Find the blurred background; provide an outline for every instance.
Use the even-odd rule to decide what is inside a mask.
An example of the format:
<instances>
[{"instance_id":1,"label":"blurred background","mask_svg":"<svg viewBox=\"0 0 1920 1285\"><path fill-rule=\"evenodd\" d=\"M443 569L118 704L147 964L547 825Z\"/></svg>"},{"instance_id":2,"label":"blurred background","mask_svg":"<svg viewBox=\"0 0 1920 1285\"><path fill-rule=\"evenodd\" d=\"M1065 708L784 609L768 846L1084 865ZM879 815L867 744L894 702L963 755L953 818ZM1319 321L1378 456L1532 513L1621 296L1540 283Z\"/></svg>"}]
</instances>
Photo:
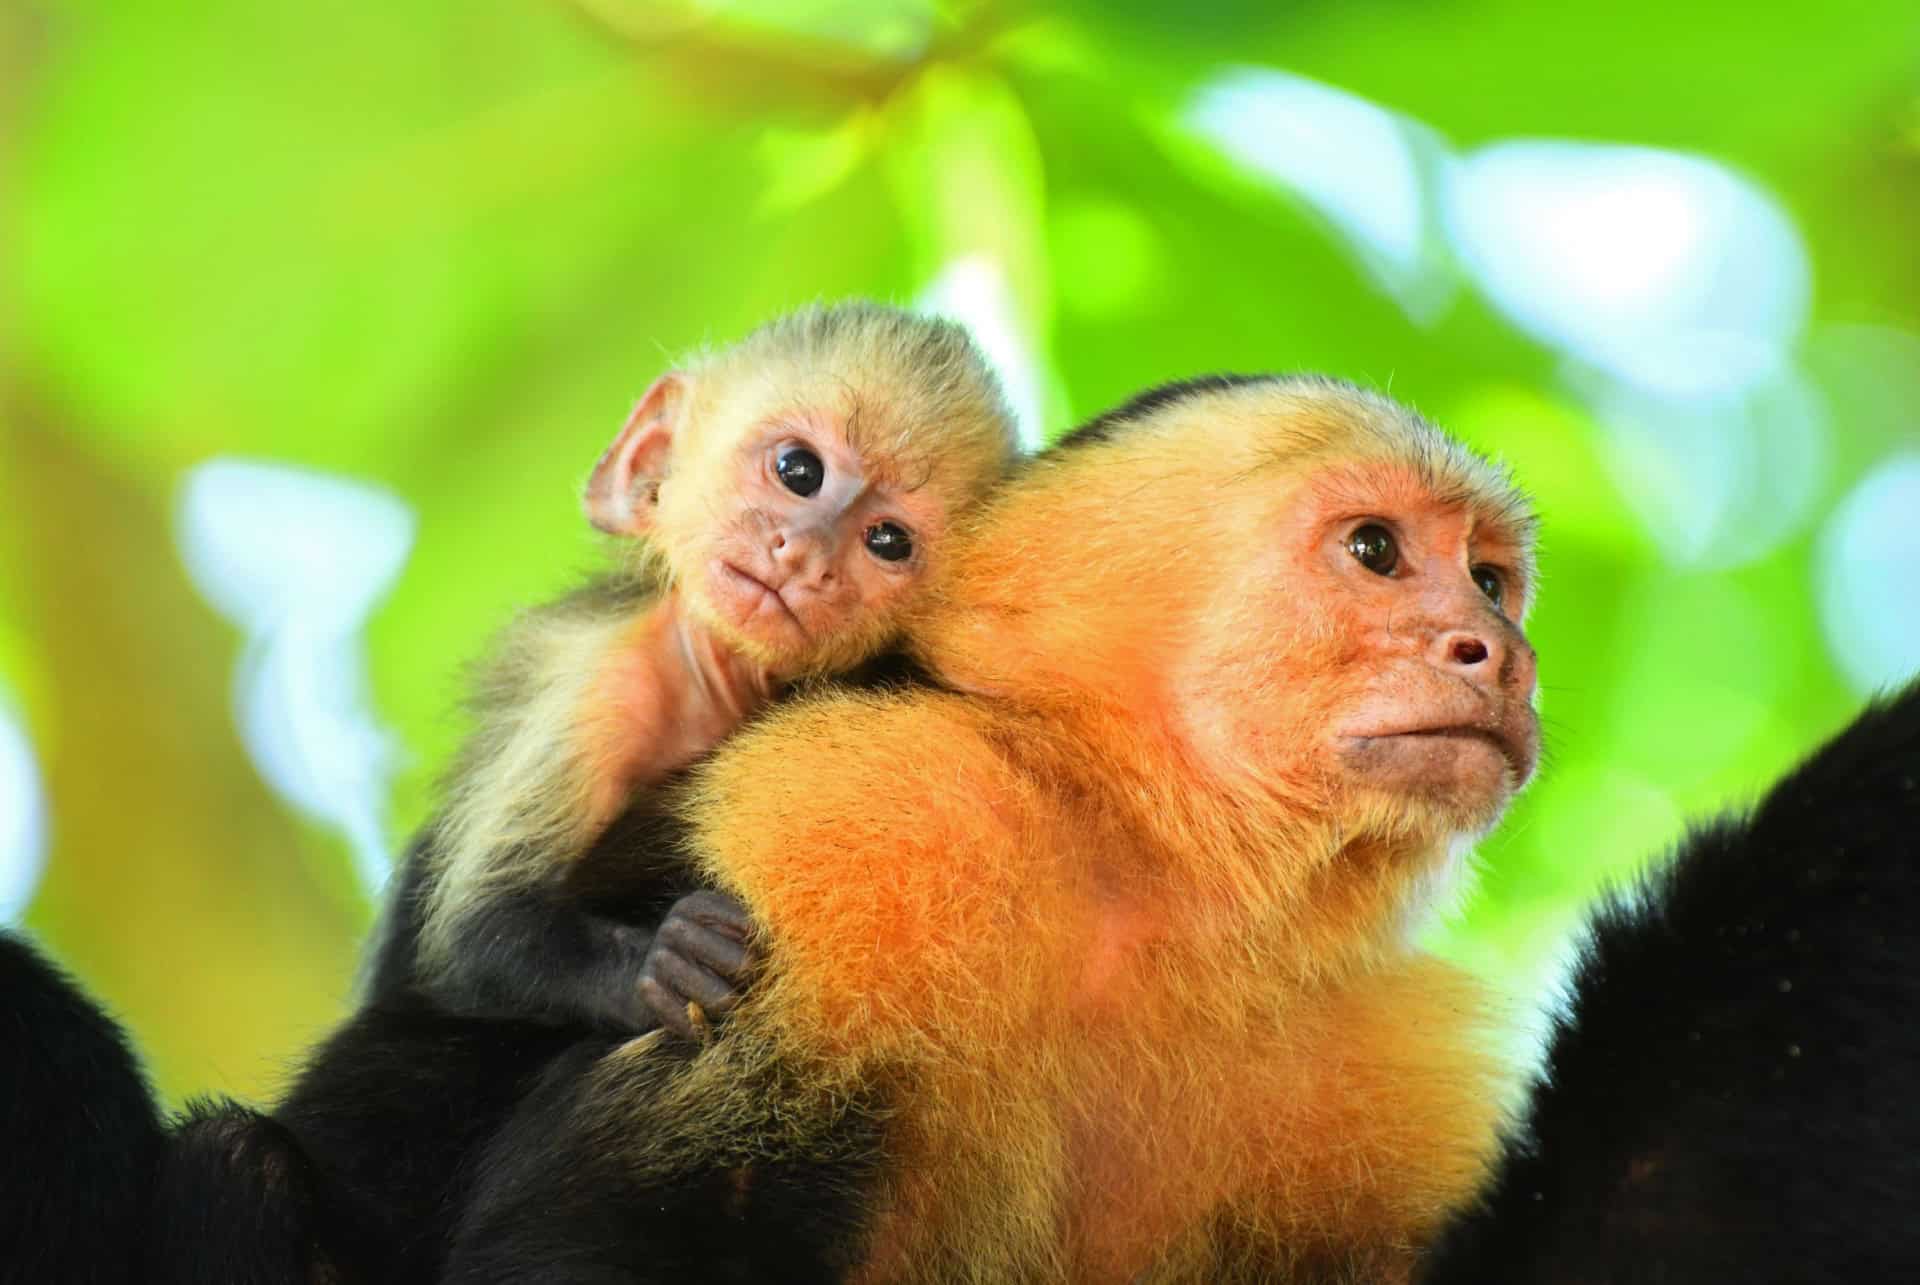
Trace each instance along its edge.
<instances>
[{"instance_id":1,"label":"blurred background","mask_svg":"<svg viewBox=\"0 0 1920 1285\"><path fill-rule=\"evenodd\" d=\"M598 558L575 494L634 399L676 354L814 298L868 295L958 315L989 347L1036 442L1156 381L1214 370L1323 370L1386 389L1515 467L1544 510L1544 592L1534 618L1551 755L1542 778L1482 850L1483 881L1440 945L1524 993L1548 976L1582 900L1671 844L1689 818L1745 800L1884 685L1920 667L1920 12L1910 0L1837 0L1817 7L1650 0L1544 8L1528 0L1018 4L977 0L445 0L300 6L249 0L14 0L0 17L0 920L23 922L132 1025L164 1092L271 1093L303 1046L342 1014L378 888L458 738L461 666L516 607L556 594Z\"/></svg>"}]
</instances>

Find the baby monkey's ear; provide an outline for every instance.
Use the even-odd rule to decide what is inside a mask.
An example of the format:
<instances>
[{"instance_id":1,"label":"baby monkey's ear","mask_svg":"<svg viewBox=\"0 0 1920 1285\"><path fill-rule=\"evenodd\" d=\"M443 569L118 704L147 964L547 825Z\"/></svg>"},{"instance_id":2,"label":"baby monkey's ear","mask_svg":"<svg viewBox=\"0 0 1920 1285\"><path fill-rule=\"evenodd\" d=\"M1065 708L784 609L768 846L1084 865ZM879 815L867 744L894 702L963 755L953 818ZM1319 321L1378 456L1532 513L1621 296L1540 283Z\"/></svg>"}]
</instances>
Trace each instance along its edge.
<instances>
[{"instance_id":1,"label":"baby monkey's ear","mask_svg":"<svg viewBox=\"0 0 1920 1285\"><path fill-rule=\"evenodd\" d=\"M654 381L591 473L583 499L586 515L594 527L611 534L633 536L646 534L652 526L659 485L667 477L676 435L681 433L692 399L692 376L674 370Z\"/></svg>"}]
</instances>

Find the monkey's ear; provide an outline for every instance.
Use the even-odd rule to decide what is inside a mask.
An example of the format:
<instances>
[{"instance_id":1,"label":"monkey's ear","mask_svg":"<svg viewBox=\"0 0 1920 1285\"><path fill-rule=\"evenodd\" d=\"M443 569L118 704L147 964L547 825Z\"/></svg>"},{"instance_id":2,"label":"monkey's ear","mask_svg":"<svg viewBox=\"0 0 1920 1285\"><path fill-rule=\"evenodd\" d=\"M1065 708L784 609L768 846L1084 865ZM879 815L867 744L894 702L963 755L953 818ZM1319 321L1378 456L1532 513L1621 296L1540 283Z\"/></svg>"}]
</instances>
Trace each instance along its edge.
<instances>
[{"instance_id":1,"label":"monkey's ear","mask_svg":"<svg viewBox=\"0 0 1920 1285\"><path fill-rule=\"evenodd\" d=\"M691 394L691 377L679 372L669 372L656 380L637 405L615 439L595 465L582 500L588 520L598 529L611 534L635 536L644 534L651 528L659 483L666 477L676 434L684 418Z\"/></svg>"}]
</instances>

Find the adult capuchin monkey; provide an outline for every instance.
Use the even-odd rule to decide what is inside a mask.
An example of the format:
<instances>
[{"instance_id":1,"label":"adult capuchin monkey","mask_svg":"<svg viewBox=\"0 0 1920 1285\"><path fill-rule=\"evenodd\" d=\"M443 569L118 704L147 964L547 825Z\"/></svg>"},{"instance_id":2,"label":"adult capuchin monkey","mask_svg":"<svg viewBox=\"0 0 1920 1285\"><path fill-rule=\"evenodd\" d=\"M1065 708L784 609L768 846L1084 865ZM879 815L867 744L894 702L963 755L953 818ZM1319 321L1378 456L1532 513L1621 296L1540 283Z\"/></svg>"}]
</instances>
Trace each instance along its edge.
<instances>
[{"instance_id":1,"label":"adult capuchin monkey","mask_svg":"<svg viewBox=\"0 0 1920 1285\"><path fill-rule=\"evenodd\" d=\"M1534 769L1534 658L1519 625L1532 593L1531 510L1502 474L1388 400L1323 380L1235 377L1163 388L1082 430L1008 483L965 530L907 633L933 685L887 693L838 692L785 707L734 739L697 771L684 807L688 849L705 876L746 904L764 936L765 967L725 1028L696 1051L658 1034L582 1048L558 1062L489 1152L447 1275L452 1282L733 1279L912 1281L1404 1280L1444 1211L1470 1196L1493 1149L1507 1070L1490 1051L1488 999L1465 974L1408 944L1425 904Z\"/></svg>"},{"instance_id":2,"label":"adult capuchin monkey","mask_svg":"<svg viewBox=\"0 0 1920 1285\"><path fill-rule=\"evenodd\" d=\"M341 1272L360 1280L430 1275L440 1249L431 1218L446 1209L461 1156L505 1110L523 1075L591 1027L628 1033L663 1025L688 1034L724 1013L750 957L738 904L695 886L674 853L629 862L631 834L647 822L640 799L731 732L794 680L854 666L889 641L899 613L942 559L947 527L1003 474L1015 452L1011 420L993 373L960 326L871 304L806 308L657 380L594 470L585 495L588 517L605 532L645 540L623 570L509 628L480 684L481 729L451 777L446 809L408 862L384 929L366 1006L318 1052L272 1119L230 1103L199 1104L163 1143L148 1092L109 1023L29 951L9 941L0 971L9 1001L66 1015L70 1038L21 1072L25 1118L47 1099L118 1103L143 1123L139 1144L87 1136L78 1159L119 1150L102 1168L154 1189L151 1245L130 1260L124 1236L97 1243L78 1201L17 1229L35 1263L111 1262L155 1280L266 1280ZM21 1168L62 1172L77 1124L57 1112L34 1115L47 1146ZM102 1185L100 1227L119 1228L130 1216ZM609 863L602 833L624 808L630 819ZM410 1128L412 1144L389 1145L389 1133ZM70 1258L35 1239L64 1239ZM113 1038L80 1041L81 1025Z\"/></svg>"}]
</instances>

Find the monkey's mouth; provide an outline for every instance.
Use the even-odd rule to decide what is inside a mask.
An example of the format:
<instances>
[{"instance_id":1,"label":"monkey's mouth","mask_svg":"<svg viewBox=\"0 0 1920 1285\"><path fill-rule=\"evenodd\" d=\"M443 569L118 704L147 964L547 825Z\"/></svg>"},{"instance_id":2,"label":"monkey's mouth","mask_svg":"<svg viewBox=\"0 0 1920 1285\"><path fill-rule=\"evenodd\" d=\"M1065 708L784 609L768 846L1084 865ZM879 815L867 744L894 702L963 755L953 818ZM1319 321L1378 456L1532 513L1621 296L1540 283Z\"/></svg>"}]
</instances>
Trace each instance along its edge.
<instances>
[{"instance_id":1,"label":"monkey's mouth","mask_svg":"<svg viewBox=\"0 0 1920 1285\"><path fill-rule=\"evenodd\" d=\"M720 578L728 587L731 596L742 605L741 618L743 623L755 615L770 601L789 624L803 637L809 635L806 627L779 590L734 564L723 559L715 563L720 573Z\"/></svg>"},{"instance_id":2,"label":"monkey's mouth","mask_svg":"<svg viewBox=\"0 0 1920 1285\"><path fill-rule=\"evenodd\" d=\"M1519 735L1506 728L1475 723L1442 725L1347 733L1341 738L1355 758L1364 760L1404 754L1422 758L1449 757L1483 748L1495 751L1508 764L1515 788L1531 776L1538 755L1533 737Z\"/></svg>"}]
</instances>

